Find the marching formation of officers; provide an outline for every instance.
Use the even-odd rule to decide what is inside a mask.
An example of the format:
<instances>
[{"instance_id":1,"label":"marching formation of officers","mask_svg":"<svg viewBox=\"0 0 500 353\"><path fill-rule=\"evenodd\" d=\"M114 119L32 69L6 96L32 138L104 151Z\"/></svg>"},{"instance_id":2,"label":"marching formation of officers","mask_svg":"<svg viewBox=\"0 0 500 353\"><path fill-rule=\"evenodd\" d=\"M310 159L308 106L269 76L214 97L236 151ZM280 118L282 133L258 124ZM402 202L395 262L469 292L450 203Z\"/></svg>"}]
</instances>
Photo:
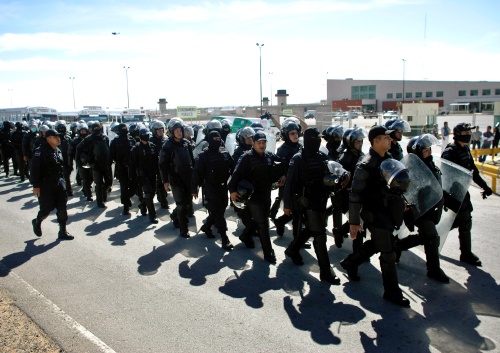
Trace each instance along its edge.
<instances>
[{"instance_id":1,"label":"marching formation of officers","mask_svg":"<svg viewBox=\"0 0 500 353\"><path fill-rule=\"evenodd\" d=\"M66 230L68 197L73 195L70 175L76 166L76 181L87 201L96 201L97 207L104 208L115 177L119 183L123 215L130 215L131 197L138 196L140 213L149 216L150 223L158 223L154 200L155 195L162 209L168 209L167 194L171 190L175 205L169 216L181 237L189 238L188 219L194 217L192 199L201 196L209 215L200 229L209 238L215 238L212 227L218 230L224 250L231 250L233 246L229 238L225 212L229 202L245 227L238 239L248 248L255 248L254 237L259 238L265 261L276 263L276 257L270 238L270 219L274 224L278 235L283 237L286 223L292 222L293 239L284 252L296 265L304 265L300 249L312 247L307 241L312 238L322 281L338 285L340 281L333 271L328 254L326 225L329 217L333 217L332 233L337 247L342 247L345 239L350 235L353 252L340 263L352 281L359 281L358 266L379 252L385 299L402 306L409 305L398 284L396 265L403 251L418 245L424 245L427 262L427 277L448 284L449 279L440 267L439 256L440 237L436 228L444 208L453 208L457 213L453 227L458 227L460 243L460 261L481 267L480 259L471 251L472 206L469 194L458 205L447 205L446 194L423 214L415 216L404 196L412 184L408 168L401 162L403 151L399 143L410 125L404 120L390 120L383 126L375 126L370 129L330 126L321 133L315 128L308 128L303 120L289 117L281 124L266 112L262 119L272 119L280 129L284 142L275 152L268 150L268 142L275 137L264 131L262 124L255 123L231 135L229 122L212 120L203 127L186 125L181 119L173 118L166 124L153 120L148 128L142 124L112 124L110 129L115 137L110 141L99 122L78 122L67 126L64 120L40 125L37 121L9 123L4 121L0 136L2 162L6 176L10 174L9 163L11 157L15 176L19 175L21 183L29 179L40 206L37 216L32 222L34 234L42 236L42 221L55 209L60 229L57 237L62 240L74 239ZM473 172L473 181L483 189L484 199L493 193L479 174L469 150L472 125L461 123L454 128L454 141L445 148L442 157ZM406 152L416 155L441 184L441 172L432 159L431 148L438 140L428 133L410 139ZM419 232L399 240L396 233L404 223L412 231L415 226ZM361 151L365 137L370 142L370 149L366 155ZM278 195L272 203L271 192L278 188ZM198 134L202 134L201 143L195 144ZM322 139L326 140L326 148L321 145ZM365 241L368 229L371 238ZM283 213L277 217L281 204ZM349 221L343 222L344 214Z\"/></svg>"}]
</instances>

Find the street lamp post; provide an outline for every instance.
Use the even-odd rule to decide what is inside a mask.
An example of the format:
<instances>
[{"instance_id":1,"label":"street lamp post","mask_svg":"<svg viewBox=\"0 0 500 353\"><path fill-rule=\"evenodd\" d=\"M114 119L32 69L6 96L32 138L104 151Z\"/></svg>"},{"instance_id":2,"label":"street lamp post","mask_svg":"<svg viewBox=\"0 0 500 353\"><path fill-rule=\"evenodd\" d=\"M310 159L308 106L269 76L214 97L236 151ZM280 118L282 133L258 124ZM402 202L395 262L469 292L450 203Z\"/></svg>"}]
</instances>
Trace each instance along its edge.
<instances>
[{"instance_id":1,"label":"street lamp post","mask_svg":"<svg viewBox=\"0 0 500 353\"><path fill-rule=\"evenodd\" d=\"M124 70L125 68L126 76L126 80L127 96L127 109L129 109L129 94L128 77L128 70L130 67L123 66Z\"/></svg>"},{"instance_id":2,"label":"street lamp post","mask_svg":"<svg viewBox=\"0 0 500 353\"><path fill-rule=\"evenodd\" d=\"M260 76L260 112L262 116L262 66L261 53L261 49L264 44L262 44L256 43L256 45L259 49L259 58Z\"/></svg>"},{"instance_id":3,"label":"street lamp post","mask_svg":"<svg viewBox=\"0 0 500 353\"><path fill-rule=\"evenodd\" d=\"M75 77L69 77L70 81L71 79L72 85L72 91L73 97L74 109L76 109L75 95L74 88L74 81Z\"/></svg>"},{"instance_id":4,"label":"street lamp post","mask_svg":"<svg viewBox=\"0 0 500 353\"><path fill-rule=\"evenodd\" d=\"M273 72L269 72L270 78L270 104L272 107L272 78Z\"/></svg>"},{"instance_id":5,"label":"street lamp post","mask_svg":"<svg viewBox=\"0 0 500 353\"><path fill-rule=\"evenodd\" d=\"M403 95L402 100L404 104L405 98L405 67L406 59L402 59L403 63Z\"/></svg>"}]
</instances>

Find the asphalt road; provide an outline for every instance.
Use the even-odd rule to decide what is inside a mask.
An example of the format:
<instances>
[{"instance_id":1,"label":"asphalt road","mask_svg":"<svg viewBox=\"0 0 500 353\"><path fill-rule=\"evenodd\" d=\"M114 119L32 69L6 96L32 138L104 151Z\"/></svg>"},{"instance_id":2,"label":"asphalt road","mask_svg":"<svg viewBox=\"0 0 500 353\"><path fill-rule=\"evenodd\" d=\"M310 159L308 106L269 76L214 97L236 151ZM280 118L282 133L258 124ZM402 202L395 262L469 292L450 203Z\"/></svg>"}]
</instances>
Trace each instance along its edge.
<instances>
[{"instance_id":1,"label":"asphalt road","mask_svg":"<svg viewBox=\"0 0 500 353\"><path fill-rule=\"evenodd\" d=\"M360 267L361 282L349 282L338 263L351 252L351 242L347 239L342 249L337 249L329 236L330 257L341 282L339 286L330 286L319 281L319 271L313 250L304 251L305 266L297 267L284 257L284 250L292 238L290 227L281 238L271 228L271 236L278 259L276 266L263 261L259 241L255 249L247 249L237 240L243 226L236 223L233 211L227 211L230 237L236 247L231 253L220 249L220 241L196 233L207 215L199 203L195 204L195 219L190 220L191 239L182 239L169 221L167 210L159 210L160 224L152 225L133 208L132 216L120 216L118 185L114 186L106 209L98 209L95 203L83 202L79 188L69 203L69 230L76 238L69 242L57 242L57 226L54 213L43 224L43 236L39 239L32 233L31 220L38 210L37 203L27 183L20 184L16 178L7 178L0 176L0 286L9 290L20 307L68 352L320 352L324 351L375 352L463 352L500 351L500 303L497 220L500 198L496 195L482 201L478 187L470 187L474 209L473 249L483 262L482 269L459 263L457 231L452 231L442 251L442 267L452 280L446 285L426 278L425 257L418 249L404 253L398 267L400 283L405 294L411 301L411 308L401 308L382 300L382 282L377 258ZM327 229L330 236L331 220Z\"/></svg>"}]
</instances>

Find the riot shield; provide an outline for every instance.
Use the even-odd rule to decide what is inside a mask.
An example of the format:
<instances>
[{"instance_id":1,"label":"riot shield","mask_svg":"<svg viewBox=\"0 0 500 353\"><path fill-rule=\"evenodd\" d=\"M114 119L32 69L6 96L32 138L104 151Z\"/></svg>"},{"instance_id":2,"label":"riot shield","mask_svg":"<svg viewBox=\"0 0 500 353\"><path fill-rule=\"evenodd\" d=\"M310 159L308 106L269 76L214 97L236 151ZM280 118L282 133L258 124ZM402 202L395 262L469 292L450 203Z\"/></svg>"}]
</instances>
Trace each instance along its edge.
<instances>
[{"instance_id":1,"label":"riot shield","mask_svg":"<svg viewBox=\"0 0 500 353\"><path fill-rule=\"evenodd\" d=\"M440 221L436 226L437 231L440 237L440 243L439 250L441 251L458 212L472 181L472 172L454 163L444 159L436 158L434 160L437 167L441 170L442 174L443 191L445 199L445 204Z\"/></svg>"},{"instance_id":2,"label":"riot shield","mask_svg":"<svg viewBox=\"0 0 500 353\"><path fill-rule=\"evenodd\" d=\"M203 141L205 139L205 135L203 131L203 129L199 129L195 143L197 144L195 145L199 145L201 141Z\"/></svg>"},{"instance_id":3,"label":"riot shield","mask_svg":"<svg viewBox=\"0 0 500 353\"><path fill-rule=\"evenodd\" d=\"M231 133L227 135L225 143L225 147L231 156L234 154L234 151L236 147L236 135L235 133Z\"/></svg>"},{"instance_id":4,"label":"riot shield","mask_svg":"<svg viewBox=\"0 0 500 353\"><path fill-rule=\"evenodd\" d=\"M321 145L319 149L319 151L327 155L329 154L328 150L325 145Z\"/></svg>"},{"instance_id":5,"label":"riot shield","mask_svg":"<svg viewBox=\"0 0 500 353\"><path fill-rule=\"evenodd\" d=\"M266 151L273 152L271 153L276 153L276 137L271 133L266 131L266 132L263 133L266 135L267 142L266 147Z\"/></svg>"},{"instance_id":6,"label":"riot shield","mask_svg":"<svg viewBox=\"0 0 500 353\"><path fill-rule=\"evenodd\" d=\"M403 195L405 199L410 206L412 214L414 220L416 220L436 205L443 197L443 193L441 185L432 172L418 156L414 154L409 154L400 161L405 165L409 172L411 182L410 186Z\"/></svg>"},{"instance_id":7,"label":"riot shield","mask_svg":"<svg viewBox=\"0 0 500 353\"><path fill-rule=\"evenodd\" d=\"M193 153L194 158L197 159L199 154L202 152L205 147L208 147L208 142L204 140L203 140L194 148ZM199 138L199 135L198 136Z\"/></svg>"}]
</instances>

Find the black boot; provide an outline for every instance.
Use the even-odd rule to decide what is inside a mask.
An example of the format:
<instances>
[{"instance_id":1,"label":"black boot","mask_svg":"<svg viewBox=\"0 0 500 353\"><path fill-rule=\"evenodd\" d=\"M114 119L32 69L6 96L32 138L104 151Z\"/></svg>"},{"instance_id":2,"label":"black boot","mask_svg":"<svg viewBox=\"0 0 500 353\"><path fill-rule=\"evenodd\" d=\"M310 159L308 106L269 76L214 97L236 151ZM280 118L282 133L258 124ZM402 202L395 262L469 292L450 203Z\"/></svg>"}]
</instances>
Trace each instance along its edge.
<instances>
[{"instance_id":1,"label":"black boot","mask_svg":"<svg viewBox=\"0 0 500 353\"><path fill-rule=\"evenodd\" d=\"M449 278L440 267L439 250L439 237L431 239L424 244L424 248L426 256L427 262L427 277L428 277L443 283L449 283Z\"/></svg>"},{"instance_id":2,"label":"black boot","mask_svg":"<svg viewBox=\"0 0 500 353\"><path fill-rule=\"evenodd\" d=\"M124 206L123 210L122 215L130 215L129 206Z\"/></svg>"},{"instance_id":3,"label":"black boot","mask_svg":"<svg viewBox=\"0 0 500 353\"><path fill-rule=\"evenodd\" d=\"M358 274L358 267L360 263L362 263L363 260L361 255L360 252L359 252L352 254L348 255L348 257L340 262L340 264L344 270L346 270L347 273L350 280L355 281L360 281L361 278Z\"/></svg>"},{"instance_id":4,"label":"black boot","mask_svg":"<svg viewBox=\"0 0 500 353\"><path fill-rule=\"evenodd\" d=\"M295 265L300 266L304 264L303 259L299 251L295 252L291 249L290 245L285 251L285 255L288 257L290 257L292 261Z\"/></svg>"},{"instance_id":5,"label":"black boot","mask_svg":"<svg viewBox=\"0 0 500 353\"><path fill-rule=\"evenodd\" d=\"M282 221L278 218L279 219L272 219L273 222L275 226L277 235L279 236L283 236L284 234L285 226Z\"/></svg>"},{"instance_id":6,"label":"black boot","mask_svg":"<svg viewBox=\"0 0 500 353\"><path fill-rule=\"evenodd\" d=\"M36 236L40 237L42 236L42 232L41 225L42 221L38 221L38 219L33 219L32 221L33 231Z\"/></svg>"},{"instance_id":7,"label":"black boot","mask_svg":"<svg viewBox=\"0 0 500 353\"><path fill-rule=\"evenodd\" d=\"M222 243L222 248L226 250L232 250L234 247L231 243L226 233L226 231L219 231L221 237Z\"/></svg>"},{"instance_id":8,"label":"black boot","mask_svg":"<svg viewBox=\"0 0 500 353\"><path fill-rule=\"evenodd\" d=\"M239 236L240 241L244 243L247 248L255 248L255 244L253 239L252 236L253 230L248 228L246 228L242 231L244 232Z\"/></svg>"},{"instance_id":9,"label":"black boot","mask_svg":"<svg viewBox=\"0 0 500 353\"><path fill-rule=\"evenodd\" d=\"M63 240L73 240L74 238L73 236L68 233L66 229L66 225L64 224L60 224L60 229L58 235L58 239Z\"/></svg>"},{"instance_id":10,"label":"black boot","mask_svg":"<svg viewBox=\"0 0 500 353\"><path fill-rule=\"evenodd\" d=\"M342 248L343 243L344 241L344 237L341 233L339 228L333 228L332 230L334 237L335 244L337 248Z\"/></svg>"},{"instance_id":11,"label":"black boot","mask_svg":"<svg viewBox=\"0 0 500 353\"><path fill-rule=\"evenodd\" d=\"M146 204L144 200L142 200L139 205L139 208L142 216L146 216L147 214L147 208Z\"/></svg>"},{"instance_id":12,"label":"black boot","mask_svg":"<svg viewBox=\"0 0 500 353\"><path fill-rule=\"evenodd\" d=\"M205 233L208 238L215 238L215 235L213 233L211 229L211 226L206 223L199 229L204 233Z\"/></svg>"},{"instance_id":13,"label":"black boot","mask_svg":"<svg viewBox=\"0 0 500 353\"><path fill-rule=\"evenodd\" d=\"M320 280L328 282L334 284L340 284L340 280L332 271L329 257L328 252L326 245L326 234L322 234L315 237L313 244L314 248L317 258L320 269Z\"/></svg>"},{"instance_id":14,"label":"black boot","mask_svg":"<svg viewBox=\"0 0 500 353\"><path fill-rule=\"evenodd\" d=\"M404 297L398 283L398 279L396 266L395 261L395 255L388 253L383 253L380 258L380 265L382 274L384 289L384 293L383 298L395 304L402 306L408 307L410 303L408 299Z\"/></svg>"}]
</instances>

